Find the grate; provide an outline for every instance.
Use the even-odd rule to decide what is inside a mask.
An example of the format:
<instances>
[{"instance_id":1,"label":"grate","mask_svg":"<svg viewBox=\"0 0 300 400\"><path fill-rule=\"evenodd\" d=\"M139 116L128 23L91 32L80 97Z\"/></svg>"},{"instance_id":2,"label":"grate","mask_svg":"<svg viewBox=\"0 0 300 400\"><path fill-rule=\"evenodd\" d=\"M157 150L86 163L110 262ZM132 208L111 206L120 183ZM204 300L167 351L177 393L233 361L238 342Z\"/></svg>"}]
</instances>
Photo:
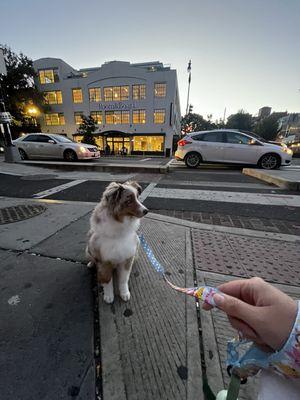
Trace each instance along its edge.
<instances>
[{"instance_id":1,"label":"grate","mask_svg":"<svg viewBox=\"0 0 300 400\"><path fill-rule=\"evenodd\" d=\"M7 224L16 222L31 218L44 212L48 208L44 205L40 204L23 204L23 205L1 208L0 211L0 224Z\"/></svg>"}]
</instances>

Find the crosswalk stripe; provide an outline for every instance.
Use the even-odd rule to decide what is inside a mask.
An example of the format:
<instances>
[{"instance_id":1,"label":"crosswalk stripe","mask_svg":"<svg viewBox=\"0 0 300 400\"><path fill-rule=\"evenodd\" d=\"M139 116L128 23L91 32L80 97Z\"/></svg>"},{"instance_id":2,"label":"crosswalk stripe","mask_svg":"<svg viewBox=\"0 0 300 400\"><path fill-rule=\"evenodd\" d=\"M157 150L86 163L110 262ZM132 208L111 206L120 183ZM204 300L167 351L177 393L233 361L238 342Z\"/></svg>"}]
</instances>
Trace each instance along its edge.
<instances>
[{"instance_id":1,"label":"crosswalk stripe","mask_svg":"<svg viewBox=\"0 0 300 400\"><path fill-rule=\"evenodd\" d=\"M32 197L36 199L39 199L47 197L51 195L67 189L74 186L78 185L86 181L87 180L75 180L64 184L60 185L49 189L38 193L33 195Z\"/></svg>"},{"instance_id":2,"label":"crosswalk stripe","mask_svg":"<svg viewBox=\"0 0 300 400\"><path fill-rule=\"evenodd\" d=\"M157 188L156 186L147 197L190 200L213 201L221 202L240 203L249 204L272 205L300 207L300 196L290 195L266 194L243 192L228 192L222 191L202 190Z\"/></svg>"}]
</instances>

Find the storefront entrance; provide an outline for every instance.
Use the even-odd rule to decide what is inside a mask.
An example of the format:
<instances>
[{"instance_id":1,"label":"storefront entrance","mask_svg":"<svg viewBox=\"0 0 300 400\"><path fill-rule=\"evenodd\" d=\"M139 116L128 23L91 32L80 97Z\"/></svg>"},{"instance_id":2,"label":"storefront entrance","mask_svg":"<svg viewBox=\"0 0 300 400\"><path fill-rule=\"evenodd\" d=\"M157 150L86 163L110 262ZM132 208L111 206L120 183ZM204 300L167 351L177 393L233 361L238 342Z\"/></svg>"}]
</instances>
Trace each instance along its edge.
<instances>
[{"instance_id":1,"label":"storefront entrance","mask_svg":"<svg viewBox=\"0 0 300 400\"><path fill-rule=\"evenodd\" d=\"M124 152L123 148L124 150L125 147L127 151L126 154L130 154L130 138L128 137L122 137L124 138L116 137L107 137L106 140L106 144L109 146L111 154L117 155L119 154L123 154Z\"/></svg>"}]
</instances>

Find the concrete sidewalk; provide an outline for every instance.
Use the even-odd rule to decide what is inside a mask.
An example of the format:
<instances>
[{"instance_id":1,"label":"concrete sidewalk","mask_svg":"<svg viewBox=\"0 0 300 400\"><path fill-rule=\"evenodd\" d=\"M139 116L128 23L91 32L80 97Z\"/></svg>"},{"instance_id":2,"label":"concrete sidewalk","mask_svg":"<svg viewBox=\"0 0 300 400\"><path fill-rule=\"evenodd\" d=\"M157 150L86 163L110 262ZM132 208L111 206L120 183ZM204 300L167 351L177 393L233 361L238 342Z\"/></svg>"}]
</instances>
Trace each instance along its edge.
<instances>
[{"instance_id":1,"label":"concrete sidewalk","mask_svg":"<svg viewBox=\"0 0 300 400\"><path fill-rule=\"evenodd\" d=\"M271 171L254 168L244 168L242 172L246 175L254 177L263 181L269 183L273 184L281 188L293 191L300 191L300 170L288 170L288 166L285 170L271 170Z\"/></svg>"},{"instance_id":2,"label":"concrete sidewalk","mask_svg":"<svg viewBox=\"0 0 300 400\"><path fill-rule=\"evenodd\" d=\"M112 306L103 303L90 272L86 269L84 251L89 216L94 204L63 202L0 198L0 209L24 204L43 205L46 209L36 216L17 222L1 225L0 244L2 264L0 269L2 298L0 313L2 321L0 343L1 358L0 368L7 372L0 385L2 400L63 399L145 400L162 399L203 399L202 388L203 365L206 367L209 382L215 393L228 384L225 362L227 340L235 335L223 314L217 310L205 314L197 308L194 300L172 290L157 274L141 250L133 269L130 282L132 296L130 302L124 303L118 297ZM141 229L157 257L164 266L171 281L180 286L191 286L203 283L213 285L238 277L261 276L280 285L282 289L296 297L300 297L299 258L299 238L291 235L264 235L260 232L216 227L153 214L142 220ZM255 400L255 379L243 387L239 399Z\"/></svg>"}]
</instances>

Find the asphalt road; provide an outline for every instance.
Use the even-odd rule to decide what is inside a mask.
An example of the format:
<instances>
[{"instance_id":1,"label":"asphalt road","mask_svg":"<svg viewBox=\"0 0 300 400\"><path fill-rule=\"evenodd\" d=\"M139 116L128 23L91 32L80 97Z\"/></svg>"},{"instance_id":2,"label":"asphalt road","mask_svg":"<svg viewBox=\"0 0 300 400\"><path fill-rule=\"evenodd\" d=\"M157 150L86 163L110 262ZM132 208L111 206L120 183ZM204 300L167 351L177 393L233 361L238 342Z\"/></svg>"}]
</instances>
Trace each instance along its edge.
<instances>
[{"instance_id":1,"label":"asphalt road","mask_svg":"<svg viewBox=\"0 0 300 400\"><path fill-rule=\"evenodd\" d=\"M137 177L144 191L151 182L155 182L155 192L160 194L156 196L150 193L143 203L152 211L194 220L218 215L218 224L227 224L228 217L231 221L239 219L261 219L264 227L266 224L276 225L279 231L287 233L294 233L299 229L300 235L300 207L288 205L278 205L272 203L272 199L279 194L282 199L288 199L292 196L299 197L299 192L295 193L284 191L242 174L241 169L236 167L230 168L217 167L209 168L200 168L193 170L179 167L171 170L169 174L164 175L154 174L138 174ZM0 174L0 196L23 198L33 198L42 193L42 199L93 202L98 202L108 183L107 181L85 179L77 182L73 179L61 179L59 174L55 171L53 175L19 176ZM159 192L171 189L177 189L184 198L177 198L171 195L163 196ZM203 200L188 198L191 191L195 193L203 194L210 197ZM270 203L264 205L257 196L269 196ZM230 201L223 201L222 197L230 195ZM242 196L242 203L237 199ZM234 227L235 222L231 222Z\"/></svg>"}]
</instances>

